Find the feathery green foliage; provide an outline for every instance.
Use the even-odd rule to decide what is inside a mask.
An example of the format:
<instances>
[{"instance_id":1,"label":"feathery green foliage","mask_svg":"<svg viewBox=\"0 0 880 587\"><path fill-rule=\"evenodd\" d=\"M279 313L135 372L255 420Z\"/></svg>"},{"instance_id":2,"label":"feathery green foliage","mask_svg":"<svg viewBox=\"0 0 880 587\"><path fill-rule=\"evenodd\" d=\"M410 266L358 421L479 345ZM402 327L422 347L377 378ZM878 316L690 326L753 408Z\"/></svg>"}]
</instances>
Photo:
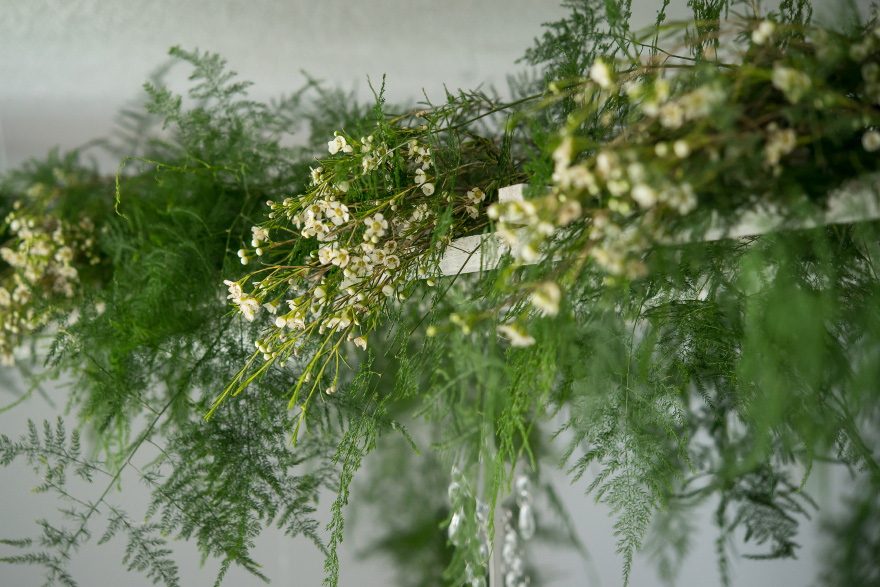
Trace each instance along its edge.
<instances>
[{"instance_id":1,"label":"feathery green foliage","mask_svg":"<svg viewBox=\"0 0 880 587\"><path fill-rule=\"evenodd\" d=\"M192 68L189 101L154 80L146 86L145 112L128 110L111 145L125 157L115 178L102 178L73 155L30 164L0 181L4 238L26 257L3 253L2 327L33 318L27 306L51 316L12 341L58 327L42 379L72 376L71 409L99 448L93 457L83 456L77 431L68 436L61 424L0 445L0 465L24 458L65 505L63 524L41 520L38 538L1 541L16 553L3 561L43 566L49 583L75 585L66 565L74 550L93 537L127 539L123 564L155 582L180 583L166 537L194 541L204 559L220 560L219 585L234 564L265 580L252 547L267 527L307 537L325 557L325 585L340 581L339 550L359 478L368 479L365 501L385 516L416 508L409 522L394 520L370 552L391 552L409 585L481 583L502 510L511 508L514 472L541 475L548 463L559 464L614 516L624 585L631 580L635 554L645 545L669 585L691 545L689 513L714 503L721 581L730 582L732 542L742 536L753 559L794 558L799 525L819 507L803 490L815 462L828 459L846 465L863 483L828 555L827 582L867 582L878 573L870 550L880 476L876 438L880 336L880 222L861 216L828 223L820 214L835 190L859 178L862 192L874 196L880 146L880 34L875 23L844 31L813 26L809 3L785 0L774 14L760 15L758 4L692 0L693 20L669 24L664 0L651 28L634 30L629 0L579 0L524 54L542 80L522 77L509 103L488 92L459 91L411 108L384 104L384 78L371 108L316 81L270 105L254 101L218 55L174 48L171 56ZM35 286L22 259L41 256L18 210L44 216L45 231L76 220L81 201L98 229L94 265L73 254L77 289L63 298ZM137 524L109 501L129 468L151 487L146 524ZM440 271L443 253L484 234L479 273ZM582 549L570 526L541 524L536 538ZM494 203L501 187L527 181L526 201ZM314 516L322 490L336 493L325 528ZM156 460L136 469L131 458L149 444L160 450ZM775 225L734 232L757 209ZM102 493L95 501L66 484L72 474ZM561 511L552 487L540 482L537 495ZM308 126L310 138L289 148L288 134ZM222 297L224 279L235 307Z\"/></svg>"}]
</instances>

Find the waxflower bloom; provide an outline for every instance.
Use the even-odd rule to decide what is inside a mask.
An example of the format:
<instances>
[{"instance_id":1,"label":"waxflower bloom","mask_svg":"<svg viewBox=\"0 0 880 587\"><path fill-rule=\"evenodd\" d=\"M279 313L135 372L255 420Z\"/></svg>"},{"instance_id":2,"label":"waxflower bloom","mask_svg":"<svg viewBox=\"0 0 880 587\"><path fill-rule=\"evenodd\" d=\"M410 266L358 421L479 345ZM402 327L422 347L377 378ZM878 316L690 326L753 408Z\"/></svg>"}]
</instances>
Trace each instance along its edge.
<instances>
[{"instance_id":1,"label":"waxflower bloom","mask_svg":"<svg viewBox=\"0 0 880 587\"><path fill-rule=\"evenodd\" d=\"M553 282L544 282L537 287L531 296L531 301L534 306L540 310L544 316L554 316L558 314L560 301L562 296L559 286Z\"/></svg>"},{"instance_id":2,"label":"waxflower bloom","mask_svg":"<svg viewBox=\"0 0 880 587\"><path fill-rule=\"evenodd\" d=\"M880 149L880 132L872 129L864 133L862 137L862 145L866 152L874 152Z\"/></svg>"},{"instance_id":3,"label":"waxflower bloom","mask_svg":"<svg viewBox=\"0 0 880 587\"><path fill-rule=\"evenodd\" d=\"M334 139L328 142L328 149L331 154L335 154L341 150L344 153L351 153L354 149L349 145L348 145L344 137L340 136L336 136Z\"/></svg>"},{"instance_id":4,"label":"waxflower bloom","mask_svg":"<svg viewBox=\"0 0 880 587\"><path fill-rule=\"evenodd\" d=\"M348 264L350 259L348 251L343 249L336 250L332 260L332 264L344 268Z\"/></svg>"},{"instance_id":5,"label":"waxflower bloom","mask_svg":"<svg viewBox=\"0 0 880 587\"><path fill-rule=\"evenodd\" d=\"M348 207L340 202L335 201L330 203L330 209L328 215L329 219L333 222L334 225L339 226L349 221L350 216Z\"/></svg>"},{"instance_id":6,"label":"waxflower bloom","mask_svg":"<svg viewBox=\"0 0 880 587\"><path fill-rule=\"evenodd\" d=\"M610 88L613 82L611 68L601 59L597 59L590 68L590 75L591 79L604 89Z\"/></svg>"},{"instance_id":7,"label":"waxflower bloom","mask_svg":"<svg viewBox=\"0 0 880 587\"><path fill-rule=\"evenodd\" d=\"M310 172L311 182L312 185L317 185L321 179L321 175L323 171L323 167L319 167L315 168L310 168Z\"/></svg>"},{"instance_id":8,"label":"waxflower bloom","mask_svg":"<svg viewBox=\"0 0 880 587\"><path fill-rule=\"evenodd\" d=\"M486 198L486 194L479 188L475 188L468 191L466 197L476 206Z\"/></svg>"},{"instance_id":9,"label":"waxflower bloom","mask_svg":"<svg viewBox=\"0 0 880 587\"><path fill-rule=\"evenodd\" d=\"M812 82L810 76L803 72L777 64L774 65L771 81L774 87L775 87L784 93L790 102L794 103L798 103L806 92L810 89Z\"/></svg>"},{"instance_id":10,"label":"waxflower bloom","mask_svg":"<svg viewBox=\"0 0 880 587\"><path fill-rule=\"evenodd\" d=\"M507 337L513 347L524 348L535 344L536 340L521 328L511 324L498 326L498 330Z\"/></svg>"},{"instance_id":11,"label":"waxflower bloom","mask_svg":"<svg viewBox=\"0 0 880 587\"><path fill-rule=\"evenodd\" d=\"M792 152L797 145L797 136L793 129L789 128L785 129L779 129L775 124L771 123L768 127L769 132L765 152L767 163L772 167L778 165L782 157Z\"/></svg>"},{"instance_id":12,"label":"waxflower bloom","mask_svg":"<svg viewBox=\"0 0 880 587\"><path fill-rule=\"evenodd\" d=\"M263 242L268 241L269 239L268 231L264 228L259 226L253 226L252 229L252 246L257 247Z\"/></svg>"},{"instance_id":13,"label":"waxflower bloom","mask_svg":"<svg viewBox=\"0 0 880 587\"><path fill-rule=\"evenodd\" d=\"M569 200L560 207L558 214L557 223L561 226L565 226L580 218L582 214L582 208L580 203L576 200Z\"/></svg>"},{"instance_id":14,"label":"waxflower bloom","mask_svg":"<svg viewBox=\"0 0 880 587\"><path fill-rule=\"evenodd\" d=\"M775 24L771 21L764 20L753 30L751 36L752 42L758 45L764 45L770 38L775 30Z\"/></svg>"},{"instance_id":15,"label":"waxflower bloom","mask_svg":"<svg viewBox=\"0 0 880 587\"><path fill-rule=\"evenodd\" d=\"M656 190L645 184L638 184L633 189L631 193L632 199L643 208L652 208L657 202L658 197Z\"/></svg>"},{"instance_id":16,"label":"waxflower bloom","mask_svg":"<svg viewBox=\"0 0 880 587\"><path fill-rule=\"evenodd\" d=\"M364 234L364 240L373 240L373 242L378 242L378 239L385 235L388 228L388 222L381 213L377 213L366 221L367 230Z\"/></svg>"}]
</instances>

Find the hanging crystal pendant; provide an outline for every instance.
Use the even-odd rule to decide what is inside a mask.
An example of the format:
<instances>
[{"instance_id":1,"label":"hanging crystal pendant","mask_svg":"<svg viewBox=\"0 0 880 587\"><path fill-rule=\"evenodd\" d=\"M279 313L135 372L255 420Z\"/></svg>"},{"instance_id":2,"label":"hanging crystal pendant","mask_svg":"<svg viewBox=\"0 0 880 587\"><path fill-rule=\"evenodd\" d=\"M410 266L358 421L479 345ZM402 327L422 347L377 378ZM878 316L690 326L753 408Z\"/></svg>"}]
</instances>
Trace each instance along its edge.
<instances>
[{"instance_id":1,"label":"hanging crystal pendant","mask_svg":"<svg viewBox=\"0 0 880 587\"><path fill-rule=\"evenodd\" d=\"M460 541L458 534L459 530L461 526L462 518L462 511L457 511L459 512L454 513L450 521L448 529L448 535L450 540L454 545L458 546Z\"/></svg>"},{"instance_id":2,"label":"hanging crystal pendant","mask_svg":"<svg viewBox=\"0 0 880 587\"><path fill-rule=\"evenodd\" d=\"M529 503L525 503L520 508L518 520L518 528L520 536L524 540L529 540L534 536L536 529L536 523L532 507Z\"/></svg>"},{"instance_id":3,"label":"hanging crystal pendant","mask_svg":"<svg viewBox=\"0 0 880 587\"><path fill-rule=\"evenodd\" d=\"M516 557L516 546L515 542L506 541L502 549L502 559L505 565L509 566Z\"/></svg>"},{"instance_id":4,"label":"hanging crystal pendant","mask_svg":"<svg viewBox=\"0 0 880 587\"><path fill-rule=\"evenodd\" d=\"M448 488L448 494L450 501L454 504L460 499L462 491L460 486L456 481L452 481Z\"/></svg>"},{"instance_id":5,"label":"hanging crystal pendant","mask_svg":"<svg viewBox=\"0 0 880 587\"><path fill-rule=\"evenodd\" d=\"M528 476L522 473L517 479L515 485L517 502L520 506L524 502L531 502L531 482Z\"/></svg>"}]
</instances>

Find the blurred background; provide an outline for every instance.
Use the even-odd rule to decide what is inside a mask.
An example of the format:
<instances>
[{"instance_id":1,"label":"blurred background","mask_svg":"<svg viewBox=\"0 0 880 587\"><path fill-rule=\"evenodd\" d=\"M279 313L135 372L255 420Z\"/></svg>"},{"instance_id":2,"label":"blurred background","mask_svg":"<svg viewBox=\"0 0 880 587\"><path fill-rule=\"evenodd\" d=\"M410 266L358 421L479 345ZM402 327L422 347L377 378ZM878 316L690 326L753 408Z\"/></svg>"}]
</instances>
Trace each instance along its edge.
<instances>
[{"instance_id":1,"label":"blurred background","mask_svg":"<svg viewBox=\"0 0 880 587\"><path fill-rule=\"evenodd\" d=\"M442 102L445 88L495 88L502 96L508 93L507 76L524 70L516 61L541 32L541 23L561 18L567 11L555 0L446 0L440 3L423 0L126 0L0 0L0 173L30 158L44 156L53 145L69 150L111 133L118 110L138 99L142 83L165 62L170 46L218 52L243 79L256 82L249 93L254 100L268 100L302 87L307 75L354 92L363 102L371 99L367 76L377 84L386 73L388 102L416 102L425 96ZM587 562L574 550L543 543L528 547L529 564L541 570L541 585L620 585L620 565L609 512L582 494L588 482L571 485L565 473L546 470L591 557ZM802 528L799 560L769 563L738 558L734 565L734 585L811 585L819 568L822 543L821 516L833 516L848 482L844 472L817 467L806 489L823 508L812 524ZM389 521L378 508L356 508L341 551L341 585L391 585L397 582L393 559L376 552L364 557ZM55 514L55 499L28 492L38 481L23 464L0 471L0 538L15 538L37 534L34 520ZM290 540L270 531L263 534L254 553L275 585L320 585L322 578L323 557L305 540ZM112 544L83 550L71 566L80 585L149 585L142 575L126 572L121 564L122 546ZM718 585L711 503L694 520L695 549L685 563L678 585ZM40 421L64 412L66 390L61 382L0 415L0 432L14 438L25 431L27 418ZM211 585L218 566L208 561L202 569L194 546L175 543L185 585ZM145 506L147 493L134 476L122 478L125 489L115 500L136 518ZM25 586L42 584L39 571L18 566L0 568L0 586ZM7 372L0 381L0 408L12 402L26 389L18 377ZM654 0L635 0L632 11L636 27L652 23L661 2ZM647 556L640 556L632 574L633 586L660 584ZM186 89L186 67L172 67L165 80L177 92ZM113 173L119 161L97 149L90 152L103 172ZM224 584L249 586L259 581L233 567ZM673 0L667 14L672 19L688 14L687 0ZM815 0L817 13L831 14L836 0ZM326 496L321 513L326 521L332 496ZM539 513L537 526L552 523ZM366 476L374 466L369 458L365 462ZM356 482L351 502L359 502Z\"/></svg>"}]
</instances>

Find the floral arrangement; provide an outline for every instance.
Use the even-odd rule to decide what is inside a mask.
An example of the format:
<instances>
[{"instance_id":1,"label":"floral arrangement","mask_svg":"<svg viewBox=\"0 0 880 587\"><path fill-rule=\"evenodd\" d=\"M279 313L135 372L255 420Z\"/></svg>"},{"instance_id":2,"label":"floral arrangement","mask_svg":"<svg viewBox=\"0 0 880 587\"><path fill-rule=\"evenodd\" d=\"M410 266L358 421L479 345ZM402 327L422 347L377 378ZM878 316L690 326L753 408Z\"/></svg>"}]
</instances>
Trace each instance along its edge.
<instances>
[{"instance_id":1,"label":"floral arrangement","mask_svg":"<svg viewBox=\"0 0 880 587\"><path fill-rule=\"evenodd\" d=\"M35 183L27 188L22 199L17 200L3 222L8 228L10 238L0 250L0 257L9 267L0 284L0 309L3 331L0 337L0 362L7 367L15 364L14 350L49 321L54 311L63 310L79 292L80 275L78 267L96 265L101 261L96 252L96 232L94 223L85 212L81 213L77 222L70 222L52 208L62 195L62 190L80 181L76 175L67 173L59 166L52 170L56 185Z\"/></svg>"},{"instance_id":2,"label":"floral arrangement","mask_svg":"<svg viewBox=\"0 0 880 587\"><path fill-rule=\"evenodd\" d=\"M875 21L838 29L815 25L808 2L785 0L776 12L731 16L729 3L693 3L694 21L666 23L664 3L653 28L632 31L628 3L579 0L524 56L542 75L517 80L510 103L483 92L449 94L441 105L388 106L380 89L371 108L316 83L270 106L250 101L217 55L171 51L193 67L193 107L155 83L134 128L150 129L163 120L173 139L121 141L124 169L104 180L69 158L11 174L0 187L6 231L0 309L3 358L52 323L61 324L39 379L67 373L75 382L71 405L99 441L95 454L83 455L78 434L47 423L18 441L0 436L0 464L25 459L68 507L65 521L41 523L38 538L0 541L21 551L2 560L43 566L49 582L74 585L66 564L104 516L103 541L126 538L125 564L156 582L181 583L166 537L194 540L203 556L221 560L220 583L233 565L266 579L252 552L255 538L269 525L309 538L325 557L326 585L336 585L352 483L363 483L364 503L392 520L378 545L401 566L401 584L483 585L501 571L506 586L541 582L541 567L528 557L532 539L585 551L543 470L559 464L614 516L624 585L629 582L635 553L648 550L669 585L694 539L685 520L698 506L714 500L719 572L729 585L734 545L745 541L755 559L795 558L798 522L820 506L803 490L817 460L844 464L856 477L848 513L828 526L836 538L821 578L830 584L868 584L876 574L879 470L877 451L880 225L873 216L826 224L832 193L849 184L871 201L880 145L880 37ZM111 500L122 471L131 469L152 488L145 523L136 523ZM479 243L480 272L449 271L443 262L464 240ZM66 472L109 482L97 500L76 498L67 484ZM293 120L306 120L312 134L304 147L281 146ZM735 232L744 217L757 213L782 219L772 229ZM337 495L323 532L314 507L322 490ZM160 457L140 467L132 460L145 443L159 448ZM525 198L500 200L501 189L523 183Z\"/></svg>"}]
</instances>

